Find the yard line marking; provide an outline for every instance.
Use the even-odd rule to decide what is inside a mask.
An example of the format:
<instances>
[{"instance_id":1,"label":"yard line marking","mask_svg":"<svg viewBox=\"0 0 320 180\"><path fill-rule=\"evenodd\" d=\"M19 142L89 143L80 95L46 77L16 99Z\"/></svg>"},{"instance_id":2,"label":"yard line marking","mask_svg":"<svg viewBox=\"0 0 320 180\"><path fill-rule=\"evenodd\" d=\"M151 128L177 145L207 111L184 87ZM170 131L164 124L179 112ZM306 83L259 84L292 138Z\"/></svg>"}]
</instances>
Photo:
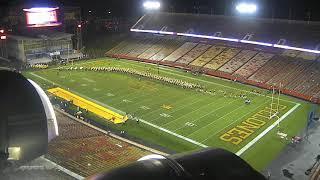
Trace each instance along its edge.
<instances>
[{"instance_id":1,"label":"yard line marking","mask_svg":"<svg viewBox=\"0 0 320 180\"><path fill-rule=\"evenodd\" d=\"M111 97L107 94L99 96L99 100L101 98L103 99L107 97L110 102L116 100L120 101L119 100L119 98L122 98L116 95L118 94L122 94L122 92L126 91L121 89L124 89L122 88L116 88L114 89L108 89L109 91L109 93L111 93L115 95L116 96ZM132 93L136 93L138 92L134 92Z\"/></svg>"},{"instance_id":2,"label":"yard line marking","mask_svg":"<svg viewBox=\"0 0 320 180\"><path fill-rule=\"evenodd\" d=\"M125 94L127 95L121 96L120 96L109 101L108 103L110 103L116 100L118 102L112 105L115 106L116 106L123 103L122 101L123 99L127 99L128 98L128 100L132 101L138 98L145 97L146 95L147 94L140 94L141 92L137 91L133 91L130 93ZM130 97L132 96L135 98L129 98ZM136 104L134 103L130 105ZM138 95L139 93L140 95Z\"/></svg>"},{"instance_id":3,"label":"yard line marking","mask_svg":"<svg viewBox=\"0 0 320 180\"><path fill-rule=\"evenodd\" d=\"M141 122L148 125L160 130L167 133L182 139L191 143L199 146L205 148L209 147L208 146L203 144L191 139L178 134L168 130L159 126L153 124L147 121L140 119L139 118L140 122Z\"/></svg>"},{"instance_id":4,"label":"yard line marking","mask_svg":"<svg viewBox=\"0 0 320 180\"><path fill-rule=\"evenodd\" d=\"M257 136L251 141L247 144L241 149L235 154L239 156L240 156L251 147L258 141L263 137L275 127L281 122L289 115L294 111L301 105L299 104L297 104L286 113L282 116L276 121L261 133Z\"/></svg>"},{"instance_id":5,"label":"yard line marking","mask_svg":"<svg viewBox=\"0 0 320 180\"><path fill-rule=\"evenodd\" d=\"M169 114L170 115L180 110L185 108L186 107L199 102L203 100L206 100L204 99L200 99L198 100L193 102L193 103L185 105L186 106L181 106L175 110L167 114ZM151 122L153 122L158 119L162 117L160 116L150 121ZM183 101L189 98L190 97L183 99ZM161 109L157 109L156 111L163 110ZM194 99L193 96L192 99Z\"/></svg>"},{"instance_id":6,"label":"yard line marking","mask_svg":"<svg viewBox=\"0 0 320 180\"><path fill-rule=\"evenodd\" d=\"M206 116L215 112L220 109L221 109L234 102L238 100L237 99L232 101L231 101L225 105L213 110L214 111L209 111L211 112L207 113L199 118L192 121L190 122L192 123L196 122ZM175 133L176 131L181 129L187 126L185 125L181 127L174 130ZM214 121L213 121L214 123L217 119Z\"/></svg>"},{"instance_id":7,"label":"yard line marking","mask_svg":"<svg viewBox=\"0 0 320 180\"><path fill-rule=\"evenodd\" d=\"M168 87L161 89L165 92L161 94L158 92L155 94L157 95L152 97L156 97L167 96L169 94L169 90L167 93L166 89L168 88ZM144 101L148 102L149 101L154 99L150 98L147 98L141 101L135 102L137 103L129 104L132 105L140 103L142 104L142 103L144 104L145 102ZM144 94L140 97L150 96L154 95L154 92L146 94ZM180 94L176 93L178 94L173 96L169 99L176 99L176 97L180 96ZM136 97L129 100L137 99L139 97ZM168 101L168 97L167 99L165 98L162 99L166 100L164 102ZM136 110L138 111L141 109Z\"/></svg>"},{"instance_id":8,"label":"yard line marking","mask_svg":"<svg viewBox=\"0 0 320 180\"><path fill-rule=\"evenodd\" d=\"M231 89L243 91L252 94L257 95L257 94L250 91L236 88L213 82L197 78L195 78L180 74L174 70L167 68L165 68L160 65L161 67L158 69L162 69L160 70L163 71L169 74L171 74L182 77L199 81L205 82L210 84L214 84L220 86ZM124 62L124 60L126 61L130 61L128 60L124 59L120 61L117 60L117 62L119 62L133 66L140 67L140 68L143 66L134 64L133 65L132 61L128 62ZM289 100L281 99L280 100L283 101L288 102L298 105L296 104L301 104ZM148 64L154 66L156 66L156 64L148 63L143 62L145 63L143 64ZM271 96L263 95L261 95L269 98L273 98ZM205 75L205 76L210 77L216 77L214 76L209 76ZM101 60L94 60L97 61L103 61ZM109 58L114 60L116 60L113 58ZM89 63L91 62L86 62ZM170 71L172 72L167 72ZM175 73L170 73L173 72ZM83 64L85 64L84 62ZM223 78L222 80L224 80Z\"/></svg>"},{"instance_id":9,"label":"yard line marking","mask_svg":"<svg viewBox=\"0 0 320 180\"><path fill-rule=\"evenodd\" d=\"M97 81L95 81L94 80L84 77L82 78L82 79L89 82L93 83Z\"/></svg>"},{"instance_id":10,"label":"yard line marking","mask_svg":"<svg viewBox=\"0 0 320 180\"><path fill-rule=\"evenodd\" d=\"M98 104L108 108L111 109L111 110L123 115L126 113L122 111L114 108L108 105L96 100L89 97L81 93L74 91L69 88L58 83L56 83L48 79L38 75L32 72L30 72L30 74L43 80L53 84L59 85L59 86L69 90L70 91L78 95L88 99L91 101L92 101Z\"/></svg>"},{"instance_id":11,"label":"yard line marking","mask_svg":"<svg viewBox=\"0 0 320 180\"><path fill-rule=\"evenodd\" d=\"M197 145L204 148L207 148L208 146L193 140L175 133L168 130L159 126L153 124L142 119L139 119L139 121L150 126L167 133L172 135L189 142L193 144ZM101 102L97 101L82 94L74 91L70 91L72 92L79 95L84 97L96 103L109 108L114 111L120 113L125 114L123 111L116 109ZM30 74L41 79L53 84L55 84L65 88L65 87L59 84L38 75L31 72Z\"/></svg>"},{"instance_id":12,"label":"yard line marking","mask_svg":"<svg viewBox=\"0 0 320 180\"><path fill-rule=\"evenodd\" d=\"M286 113L282 116L281 116L279 120L276 121L271 125L255 138L246 145L235 154L239 156L240 156L245 152L263 137L276 126L281 122L290 114L302 104L298 103L295 103L296 105ZM166 129L148 122L144 120L140 119L140 121L146 124L165 132L182 139L191 143L205 148L208 147L208 146L198 142L186 137L180 135L170 131ZM123 111L119 110L100 102L95 100L91 98L81 94L73 91L74 93L87 98L96 103L109 108L114 111L120 113L125 114ZM30 73L30 74L41 79L53 84L56 84L62 87L66 87L59 84L31 72ZM292 101L283 100L283 101L292 102ZM265 96L268 97L270 96Z\"/></svg>"},{"instance_id":13,"label":"yard line marking","mask_svg":"<svg viewBox=\"0 0 320 180\"><path fill-rule=\"evenodd\" d=\"M228 86L221 84L205 80L197 78L190 77L185 75L179 74L174 70L173 70L166 68L160 67L161 71L165 72L169 74L171 74L182 77L199 81L205 82L210 84L214 84L220 86L231 89L243 91L251 94L255 94L255 95L257 94L250 91L242 89L235 88L230 86ZM117 62L121 62L125 64L134 65L132 66L143 67L140 65L138 65L126 62L121 61L117 61ZM288 102L295 104L301 104L288 100L280 99L280 100ZM271 96L263 95L261 95L269 98L273 98ZM154 64L146 63L153 66L157 66ZM212 76L210 76L208 77L212 77ZM172 72L167 72L170 71ZM170 73L173 72L175 73ZM126 61L128 61L127 59Z\"/></svg>"},{"instance_id":14,"label":"yard line marking","mask_svg":"<svg viewBox=\"0 0 320 180\"><path fill-rule=\"evenodd\" d=\"M260 104L256 109L255 107L255 110L253 111L251 111L242 116L235 121L232 122L228 125L221 129L217 132L212 135L209 136L209 137L202 141L203 142L204 142L210 138L216 135L233 124L239 121L240 120L244 119L242 118L244 117L251 113L256 112L257 109L258 109L263 105L264 105L269 102L268 100L268 102Z\"/></svg>"},{"instance_id":15,"label":"yard line marking","mask_svg":"<svg viewBox=\"0 0 320 180\"><path fill-rule=\"evenodd\" d=\"M210 123L202 127L188 135L188 137L189 137L195 133L200 131L202 129L208 126L222 118L230 114L231 113L232 113L240 108L242 108L242 107L247 105L245 104L243 104L243 105L236 108L224 115L218 118L217 120Z\"/></svg>"},{"instance_id":16,"label":"yard line marking","mask_svg":"<svg viewBox=\"0 0 320 180\"><path fill-rule=\"evenodd\" d=\"M155 112L163 110L164 109L160 108L161 104L163 104L169 101L169 99L165 99L165 98L163 99L166 101L159 101L161 102L160 104L156 104L154 105L157 108L152 108L155 110L149 111L149 112L142 115L143 116L150 115L148 114L153 114ZM176 100L175 103L171 104L171 105L175 106L176 104L186 101L189 97L187 98L181 98ZM135 111L133 112L135 113L139 111L141 110L139 109ZM176 99L177 96L172 96ZM170 98L171 101L173 99L171 98ZM153 120L149 121L152 122L153 122ZM149 107L152 107L153 105L151 106ZM154 120L156 120L155 118Z\"/></svg>"},{"instance_id":17,"label":"yard line marking","mask_svg":"<svg viewBox=\"0 0 320 180\"><path fill-rule=\"evenodd\" d=\"M174 120L164 124L163 126L165 126L172 123L173 122L174 122L179 119L180 119L185 116L189 114L197 111L214 103L216 103L216 101L212 101L211 103L207 104L204 106L202 106L196 109L192 109L192 111L190 111L190 112L183 115L176 119L174 119Z\"/></svg>"}]
</instances>

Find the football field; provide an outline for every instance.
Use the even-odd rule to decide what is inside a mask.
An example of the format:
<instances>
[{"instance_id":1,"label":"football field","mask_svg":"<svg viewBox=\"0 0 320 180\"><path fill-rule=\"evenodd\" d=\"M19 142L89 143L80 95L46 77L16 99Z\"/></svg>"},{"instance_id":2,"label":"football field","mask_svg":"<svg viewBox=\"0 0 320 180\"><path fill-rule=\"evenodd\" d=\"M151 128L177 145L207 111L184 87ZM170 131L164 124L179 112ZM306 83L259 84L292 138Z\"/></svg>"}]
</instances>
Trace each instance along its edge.
<instances>
[{"instance_id":1,"label":"football field","mask_svg":"<svg viewBox=\"0 0 320 180\"><path fill-rule=\"evenodd\" d=\"M288 142L276 135L278 131L288 134L288 138L296 134L305 127L307 112L307 103L281 94L278 105L278 96L276 95L271 109L272 93L268 91L230 81L188 73L181 70L131 61L110 59L109 58L79 62L67 67L77 67L77 70L65 70L59 71L55 68L44 70L27 72L26 76L36 81L46 89L56 86L66 89L84 98L121 114L131 114L135 120L130 120L124 125L117 125L103 121L96 116L97 121L116 130L125 130L127 134L148 143L157 145L176 152L180 152L208 147L220 147L225 148L245 158L257 169L263 168ZM134 69L138 71L151 73L160 76L173 78L202 85L209 92L202 92L191 89L187 89L171 84L134 75L114 72L92 71L79 70L80 67L117 67ZM258 153L265 149L273 151L265 157L252 158ZM245 96L252 101L246 105L244 98L239 96ZM274 118L270 119L270 115L275 113L277 108L279 112Z\"/></svg>"}]
</instances>

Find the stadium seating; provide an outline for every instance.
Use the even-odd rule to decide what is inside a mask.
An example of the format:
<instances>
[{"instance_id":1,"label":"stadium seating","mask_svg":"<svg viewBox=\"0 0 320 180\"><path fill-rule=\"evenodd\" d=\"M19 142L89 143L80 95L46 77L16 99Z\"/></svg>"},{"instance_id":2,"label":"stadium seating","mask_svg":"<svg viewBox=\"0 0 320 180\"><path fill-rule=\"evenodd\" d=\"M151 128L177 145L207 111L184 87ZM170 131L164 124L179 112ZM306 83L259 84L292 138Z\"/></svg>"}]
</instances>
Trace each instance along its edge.
<instances>
[{"instance_id":1,"label":"stadium seating","mask_svg":"<svg viewBox=\"0 0 320 180\"><path fill-rule=\"evenodd\" d=\"M303 60L305 61L300 61L301 65L292 73L290 74L290 78L287 78L292 80L285 83L283 84L286 86L286 88L294 90L295 88L303 83L305 79L309 78L310 74L310 69L311 71L312 67L317 65L317 62L315 61L309 61Z\"/></svg>"},{"instance_id":2,"label":"stadium seating","mask_svg":"<svg viewBox=\"0 0 320 180\"><path fill-rule=\"evenodd\" d=\"M282 72L285 71L285 70L290 62L291 61L288 61L286 57L280 56L275 56L270 60L256 72L251 76L250 75L249 80L253 80L257 82L264 83L265 83L271 79L274 76L282 71Z\"/></svg>"},{"instance_id":3,"label":"stadium seating","mask_svg":"<svg viewBox=\"0 0 320 180\"><path fill-rule=\"evenodd\" d=\"M307 79L306 77L302 82L302 83L297 86L294 90L301 93L311 95L309 96L314 96L318 94L320 90L320 63L315 63L308 71L309 74L306 75L309 75Z\"/></svg>"},{"instance_id":4,"label":"stadium seating","mask_svg":"<svg viewBox=\"0 0 320 180\"><path fill-rule=\"evenodd\" d=\"M132 51L127 54L127 56L132 57L137 57L148 49L155 43L159 40L155 39L150 39L152 40L147 40L143 41L139 44L136 45L136 46Z\"/></svg>"},{"instance_id":5,"label":"stadium seating","mask_svg":"<svg viewBox=\"0 0 320 180\"><path fill-rule=\"evenodd\" d=\"M268 84L276 86L279 86L281 82L281 86L285 86L292 81L303 72L306 68L310 66L312 62L310 61L300 60L292 58L287 58L289 59L283 59L289 61L288 65L278 73L271 79L267 82Z\"/></svg>"},{"instance_id":6,"label":"stadium seating","mask_svg":"<svg viewBox=\"0 0 320 180\"><path fill-rule=\"evenodd\" d=\"M316 60L318 56L318 54L306 52L302 52L296 57L299 58L300 58L308 60Z\"/></svg>"},{"instance_id":7,"label":"stadium seating","mask_svg":"<svg viewBox=\"0 0 320 180\"><path fill-rule=\"evenodd\" d=\"M163 59L163 61L167 61L174 62L184 55L191 50L196 46L197 46L198 43L188 42L187 42L182 45L182 46L177 49L172 53L170 55Z\"/></svg>"},{"instance_id":8,"label":"stadium seating","mask_svg":"<svg viewBox=\"0 0 320 180\"><path fill-rule=\"evenodd\" d=\"M87 177L94 174L129 164L150 153L149 152L107 135L99 131L73 120L66 116L58 112L56 113L57 117L60 135L49 143L48 148L48 153L45 157L62 166L66 167L70 170L84 177Z\"/></svg>"},{"instance_id":9,"label":"stadium seating","mask_svg":"<svg viewBox=\"0 0 320 180\"><path fill-rule=\"evenodd\" d=\"M157 53L153 56L149 59L151 60L158 61L164 60L163 59L169 55L179 47L182 45L182 42L173 40L171 40L166 43L165 42L164 48Z\"/></svg>"},{"instance_id":10,"label":"stadium seating","mask_svg":"<svg viewBox=\"0 0 320 180\"><path fill-rule=\"evenodd\" d=\"M239 69L233 73L234 75L243 77L247 78L257 71L260 68L274 56L273 54L268 53L260 52L249 61L245 64Z\"/></svg>"},{"instance_id":11,"label":"stadium seating","mask_svg":"<svg viewBox=\"0 0 320 180\"><path fill-rule=\"evenodd\" d=\"M255 35L249 40L263 42L277 42L281 39L287 39L286 45L302 47L311 47L315 48L318 43L315 39L319 39L319 23L315 23L303 21L290 21L290 24L287 20L273 19L267 19L244 17L239 18L238 16L216 16L200 14L169 13L162 13L151 13L147 14L135 24L134 29L156 30L160 30L164 27L166 27L166 31L182 33L186 33L186 32L195 34L210 35L215 32L222 32L223 37L229 38L232 37L238 39L242 39L246 34L250 33Z\"/></svg>"},{"instance_id":12,"label":"stadium seating","mask_svg":"<svg viewBox=\"0 0 320 180\"><path fill-rule=\"evenodd\" d=\"M109 55L107 54L111 55L116 54L123 48L129 44L129 40L125 40L123 41L116 46L109 50L106 54Z\"/></svg>"},{"instance_id":13,"label":"stadium seating","mask_svg":"<svg viewBox=\"0 0 320 180\"><path fill-rule=\"evenodd\" d=\"M211 45L205 44L198 44L198 45L186 54L179 59L178 60L177 62L183 64L188 64L190 63L206 51L207 49L211 47Z\"/></svg>"},{"instance_id":14,"label":"stadium seating","mask_svg":"<svg viewBox=\"0 0 320 180\"><path fill-rule=\"evenodd\" d=\"M143 59L148 59L150 58L157 53L162 50L167 42L168 41L164 39L159 41L153 45L148 49L144 52L137 57Z\"/></svg>"},{"instance_id":15,"label":"stadium seating","mask_svg":"<svg viewBox=\"0 0 320 180\"><path fill-rule=\"evenodd\" d=\"M190 64L192 66L202 67L203 66L209 62L215 57L223 51L226 47L220 46L213 46L210 48L203 54Z\"/></svg>"},{"instance_id":16,"label":"stadium seating","mask_svg":"<svg viewBox=\"0 0 320 180\"><path fill-rule=\"evenodd\" d=\"M320 97L319 80L319 55L315 53L269 47L257 46L250 44L237 43L215 40L208 38L195 38L190 34L211 35L216 32L222 32L217 34L223 38L231 38L241 39L249 33L254 34L249 41L254 41L270 43L276 43L281 39L286 39L280 43L290 46L312 49L316 49L317 44L315 40L319 38L319 24L315 23L306 23L302 21L292 21L291 23L281 20L271 20L251 18L228 17L220 16L197 15L174 13L151 13L144 16L134 25L133 29L162 31L173 32L174 35L163 36L158 34L147 37L146 33L140 38L131 38L107 52L110 54L123 54L132 57L131 59L139 58L149 60L148 62L157 61L166 61L161 64L184 68L193 72L205 68L203 72L213 76L217 76L255 85L260 87L267 88L281 85L288 94L308 100L311 96ZM189 34L189 37L176 35L174 33L182 33ZM158 42L152 41L153 38L160 39Z\"/></svg>"},{"instance_id":17,"label":"stadium seating","mask_svg":"<svg viewBox=\"0 0 320 180\"><path fill-rule=\"evenodd\" d=\"M207 64L203 67L210 69L216 70L231 59L232 58L238 53L240 52L240 49L234 48L229 48L225 50L222 53L217 56Z\"/></svg>"},{"instance_id":18,"label":"stadium seating","mask_svg":"<svg viewBox=\"0 0 320 180\"><path fill-rule=\"evenodd\" d=\"M233 58L218 70L225 72L226 72L231 74L238 69L247 62L253 57L257 54L257 52L252 50L243 50Z\"/></svg>"},{"instance_id":19,"label":"stadium seating","mask_svg":"<svg viewBox=\"0 0 320 180\"><path fill-rule=\"evenodd\" d=\"M144 43L145 39L143 38L139 39L133 39L129 41L128 41L127 45L122 48L116 53L114 54L121 55L126 55L132 51L136 48L138 44Z\"/></svg>"},{"instance_id":20,"label":"stadium seating","mask_svg":"<svg viewBox=\"0 0 320 180\"><path fill-rule=\"evenodd\" d=\"M299 55L300 51L290 50L286 50L284 51L283 51L282 55L284 56L293 57L297 57Z\"/></svg>"}]
</instances>

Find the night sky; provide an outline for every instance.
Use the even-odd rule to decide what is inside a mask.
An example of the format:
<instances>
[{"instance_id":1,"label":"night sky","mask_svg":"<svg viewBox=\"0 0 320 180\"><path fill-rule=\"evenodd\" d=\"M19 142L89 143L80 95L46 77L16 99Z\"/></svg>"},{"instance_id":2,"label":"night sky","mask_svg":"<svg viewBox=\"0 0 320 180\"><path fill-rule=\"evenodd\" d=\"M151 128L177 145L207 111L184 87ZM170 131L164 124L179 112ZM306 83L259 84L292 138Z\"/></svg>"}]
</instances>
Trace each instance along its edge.
<instances>
[{"instance_id":1,"label":"night sky","mask_svg":"<svg viewBox=\"0 0 320 180\"><path fill-rule=\"evenodd\" d=\"M270 17L298 20L308 20L309 13L312 21L320 21L320 6L316 4L317 0L159 0L162 4L162 11L172 12L195 13L229 15L235 15L234 7L239 1L256 2L259 8L257 17L272 18ZM0 4L2 8L8 6L15 6L27 2L32 5L37 6L55 5L62 6L78 6L82 7L84 17L90 9L95 16L106 16L108 11L111 11L113 16L134 16L141 15L145 12L142 8L143 0L0 0Z\"/></svg>"}]
</instances>

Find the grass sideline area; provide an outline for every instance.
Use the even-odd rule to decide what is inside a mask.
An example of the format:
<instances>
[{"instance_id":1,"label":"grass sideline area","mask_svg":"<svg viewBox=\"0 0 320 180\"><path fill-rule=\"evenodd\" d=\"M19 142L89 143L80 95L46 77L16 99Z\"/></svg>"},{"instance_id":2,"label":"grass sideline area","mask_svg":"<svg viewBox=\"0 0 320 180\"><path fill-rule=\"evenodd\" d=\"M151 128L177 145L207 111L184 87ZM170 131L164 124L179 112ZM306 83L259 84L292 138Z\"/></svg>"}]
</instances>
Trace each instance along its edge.
<instances>
[{"instance_id":1,"label":"grass sideline area","mask_svg":"<svg viewBox=\"0 0 320 180\"><path fill-rule=\"evenodd\" d=\"M241 152L240 156L250 163L256 170L263 170L279 153L289 142L280 138L277 134L278 129L275 123L276 119L268 120L268 116L271 100L271 95L268 91L226 80L201 75L196 76L178 69L125 60L118 60L110 58L102 58L88 61L82 61L74 64L73 67L91 67L95 66L131 68L141 71L146 71L163 76L200 84L211 90L217 91L215 95L203 93L156 81L131 75L109 72L81 71L59 71L53 67L47 70L29 71L24 73L27 77L36 81L45 89L55 86L59 86L63 88L69 88L71 92L116 112L133 114L140 119L140 123L130 120L124 125L115 125L95 116L96 121L115 130L124 130L129 135L141 139L152 144L156 144L176 152L182 152L194 150L209 146L225 148L235 153ZM280 102L280 111L278 115L281 120L280 129L290 137L299 134L305 128L308 114L311 108L309 103L298 99L282 95ZM250 105L246 105L243 99L234 96L240 94L244 94L252 101Z\"/></svg>"}]
</instances>

